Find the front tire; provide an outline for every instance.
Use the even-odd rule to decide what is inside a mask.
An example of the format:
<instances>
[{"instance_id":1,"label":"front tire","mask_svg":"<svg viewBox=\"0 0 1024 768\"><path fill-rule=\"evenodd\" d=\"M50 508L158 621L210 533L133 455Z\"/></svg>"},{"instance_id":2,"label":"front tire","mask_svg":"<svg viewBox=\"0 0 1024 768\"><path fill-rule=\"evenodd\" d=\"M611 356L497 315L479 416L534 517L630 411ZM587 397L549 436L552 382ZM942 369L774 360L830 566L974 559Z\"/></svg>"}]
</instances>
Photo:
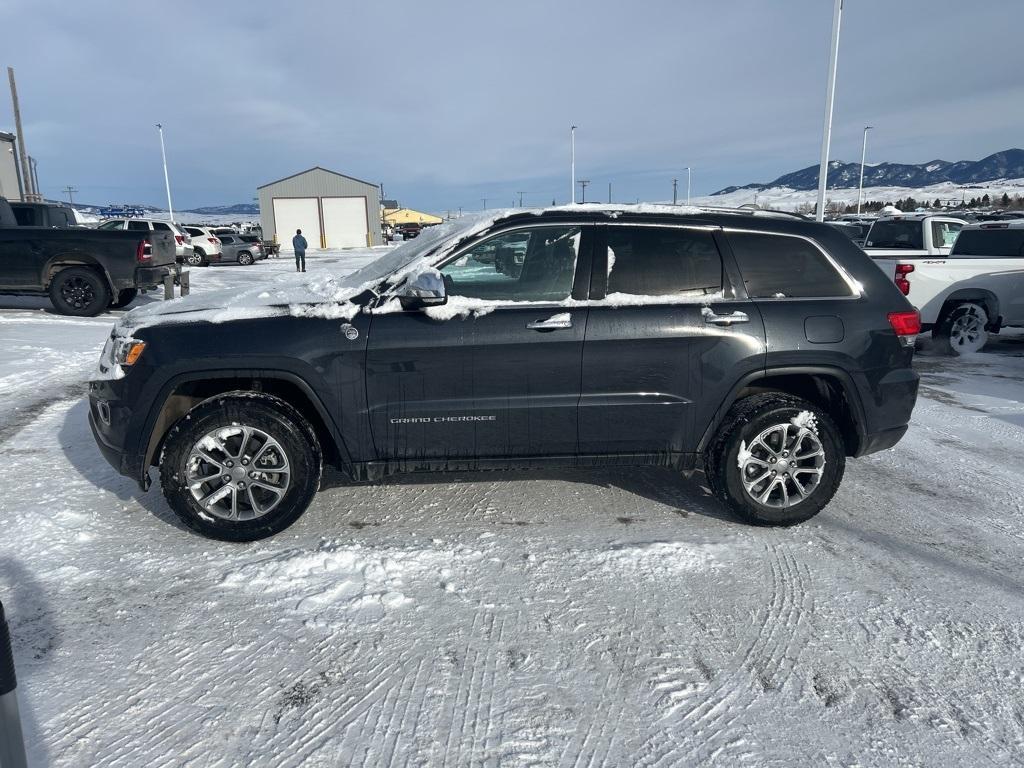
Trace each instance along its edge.
<instances>
[{"instance_id":1,"label":"front tire","mask_svg":"<svg viewBox=\"0 0 1024 768\"><path fill-rule=\"evenodd\" d=\"M190 528L209 538L238 542L253 541L271 536L290 526L308 508L319 486L322 466L321 450L314 429L298 411L281 399L263 394L237 391L218 395L197 405L169 431L159 462L163 493L175 514Z\"/></svg>"},{"instance_id":2,"label":"front tire","mask_svg":"<svg viewBox=\"0 0 1024 768\"><path fill-rule=\"evenodd\" d=\"M815 515L829 503L839 486L845 470L845 450L841 434L831 418L816 406L800 398L782 393L764 393L746 397L732 406L704 457L705 471L712 493L744 520L752 524L786 526L804 522Z\"/></svg>"},{"instance_id":3,"label":"front tire","mask_svg":"<svg viewBox=\"0 0 1024 768\"><path fill-rule=\"evenodd\" d=\"M55 275L49 286L49 295L52 303L59 314L87 317L96 316L107 309L111 302L111 291L102 276L94 270L84 267L71 267L62 270Z\"/></svg>"},{"instance_id":4,"label":"front tire","mask_svg":"<svg viewBox=\"0 0 1024 768\"><path fill-rule=\"evenodd\" d=\"M933 331L932 336L944 353L955 356L978 352L986 345L989 338L988 326L989 318L985 308L979 304L968 302L953 307Z\"/></svg>"}]
</instances>

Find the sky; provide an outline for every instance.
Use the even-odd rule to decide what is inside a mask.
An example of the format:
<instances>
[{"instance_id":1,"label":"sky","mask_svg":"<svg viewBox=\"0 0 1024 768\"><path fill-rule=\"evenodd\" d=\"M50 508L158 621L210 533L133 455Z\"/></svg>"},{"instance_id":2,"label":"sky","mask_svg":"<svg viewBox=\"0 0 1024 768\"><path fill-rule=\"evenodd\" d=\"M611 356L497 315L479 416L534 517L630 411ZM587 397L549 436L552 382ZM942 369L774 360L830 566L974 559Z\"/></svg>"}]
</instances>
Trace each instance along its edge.
<instances>
[{"instance_id":1,"label":"sky","mask_svg":"<svg viewBox=\"0 0 1024 768\"><path fill-rule=\"evenodd\" d=\"M510 206L522 193L525 206L567 202L570 193L569 126L576 124L577 178L590 180L587 199L607 199L609 182L615 202L671 199L673 177L685 196L686 165L692 167L692 195L708 194L728 185L761 182L819 162L832 12L832 0L745 0L441 2L214 1L58 2L51 0L0 0L0 64L15 67L28 150L37 160L41 189L48 198L66 199L65 186L77 186L76 202L166 204L156 123L163 123L175 209L253 201L257 186L317 165L385 186L384 194L406 206L437 212ZM863 125L871 124L868 162L976 159L1024 143L1024 0L844 0L831 158L858 161ZM7 89L0 89L0 131L15 129Z\"/></svg>"}]
</instances>

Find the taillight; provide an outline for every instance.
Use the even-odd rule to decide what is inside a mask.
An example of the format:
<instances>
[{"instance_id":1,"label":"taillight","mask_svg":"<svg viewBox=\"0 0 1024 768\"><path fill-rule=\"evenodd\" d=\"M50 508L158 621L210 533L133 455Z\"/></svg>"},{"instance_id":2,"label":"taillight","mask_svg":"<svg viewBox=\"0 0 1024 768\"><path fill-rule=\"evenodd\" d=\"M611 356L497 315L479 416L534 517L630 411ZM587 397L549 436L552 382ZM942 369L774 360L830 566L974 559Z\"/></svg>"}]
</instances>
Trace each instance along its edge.
<instances>
[{"instance_id":1,"label":"taillight","mask_svg":"<svg viewBox=\"0 0 1024 768\"><path fill-rule=\"evenodd\" d=\"M917 310L906 312L893 312L888 314L888 321L903 346L909 347L913 346L921 329L920 314Z\"/></svg>"},{"instance_id":2,"label":"taillight","mask_svg":"<svg viewBox=\"0 0 1024 768\"><path fill-rule=\"evenodd\" d=\"M213 237L208 237L208 242L215 245L220 244L220 242L217 238Z\"/></svg>"},{"instance_id":3,"label":"taillight","mask_svg":"<svg viewBox=\"0 0 1024 768\"><path fill-rule=\"evenodd\" d=\"M910 283L906 276L915 270L914 264L897 264L895 268L895 276L894 281L899 290L905 295L909 295L910 291Z\"/></svg>"},{"instance_id":4,"label":"taillight","mask_svg":"<svg viewBox=\"0 0 1024 768\"><path fill-rule=\"evenodd\" d=\"M152 245L146 240L142 240L138 242L136 256L138 263L146 263L152 260Z\"/></svg>"},{"instance_id":5,"label":"taillight","mask_svg":"<svg viewBox=\"0 0 1024 768\"><path fill-rule=\"evenodd\" d=\"M178 245L182 245L184 241L184 240L183 236L179 235L174 235L175 240L177 244Z\"/></svg>"}]
</instances>

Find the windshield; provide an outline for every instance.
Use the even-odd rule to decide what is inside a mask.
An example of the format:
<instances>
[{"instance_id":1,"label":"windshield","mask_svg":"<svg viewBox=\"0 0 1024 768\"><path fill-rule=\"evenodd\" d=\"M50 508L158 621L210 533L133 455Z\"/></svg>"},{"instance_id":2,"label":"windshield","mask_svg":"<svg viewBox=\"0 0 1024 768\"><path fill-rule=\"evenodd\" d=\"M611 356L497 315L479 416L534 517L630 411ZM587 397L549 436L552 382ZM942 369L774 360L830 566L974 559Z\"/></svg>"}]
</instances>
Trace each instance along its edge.
<instances>
[{"instance_id":1,"label":"windshield","mask_svg":"<svg viewBox=\"0 0 1024 768\"><path fill-rule=\"evenodd\" d=\"M961 230L951 253L952 256L976 257L1019 257L1024 256L1024 229L993 229Z\"/></svg>"},{"instance_id":2,"label":"windshield","mask_svg":"<svg viewBox=\"0 0 1024 768\"><path fill-rule=\"evenodd\" d=\"M866 247L885 248L923 249L922 223L918 220L892 220L890 221L876 221L872 226L866 241Z\"/></svg>"},{"instance_id":3,"label":"windshield","mask_svg":"<svg viewBox=\"0 0 1024 768\"><path fill-rule=\"evenodd\" d=\"M440 225L425 228L417 238L406 241L381 257L346 277L341 281L343 285L355 286L382 280L389 275L399 271L416 261L427 257L436 251L444 244L461 239L492 220L493 214L481 214L465 216Z\"/></svg>"}]
</instances>

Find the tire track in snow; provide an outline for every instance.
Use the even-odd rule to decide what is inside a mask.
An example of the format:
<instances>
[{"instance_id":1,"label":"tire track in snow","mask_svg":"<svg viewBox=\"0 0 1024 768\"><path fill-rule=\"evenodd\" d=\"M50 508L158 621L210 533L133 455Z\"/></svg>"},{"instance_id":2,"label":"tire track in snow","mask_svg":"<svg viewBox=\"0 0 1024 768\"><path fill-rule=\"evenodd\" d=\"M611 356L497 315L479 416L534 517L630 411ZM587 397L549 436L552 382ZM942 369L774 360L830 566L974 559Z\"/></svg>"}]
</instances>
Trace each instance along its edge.
<instances>
[{"instance_id":1,"label":"tire track in snow","mask_svg":"<svg viewBox=\"0 0 1024 768\"><path fill-rule=\"evenodd\" d=\"M635 765L653 768L668 764L697 764L710 753L718 754L726 748L740 743L743 734L735 734L737 723L757 700L766 693L780 692L790 678L806 641L807 615L813 608L813 602L807 592L807 569L796 561L786 545L779 546L768 541L764 544L768 555L767 563L771 578L771 593L758 624L756 636L727 674L719 676L715 685L708 690L703 700L694 705L678 720L674 719L675 709L662 717L662 726L645 740L642 750L643 756ZM682 728L693 736L685 742L673 744L673 737ZM667 716L672 722L664 722Z\"/></svg>"}]
</instances>

